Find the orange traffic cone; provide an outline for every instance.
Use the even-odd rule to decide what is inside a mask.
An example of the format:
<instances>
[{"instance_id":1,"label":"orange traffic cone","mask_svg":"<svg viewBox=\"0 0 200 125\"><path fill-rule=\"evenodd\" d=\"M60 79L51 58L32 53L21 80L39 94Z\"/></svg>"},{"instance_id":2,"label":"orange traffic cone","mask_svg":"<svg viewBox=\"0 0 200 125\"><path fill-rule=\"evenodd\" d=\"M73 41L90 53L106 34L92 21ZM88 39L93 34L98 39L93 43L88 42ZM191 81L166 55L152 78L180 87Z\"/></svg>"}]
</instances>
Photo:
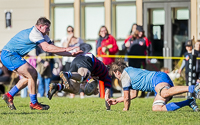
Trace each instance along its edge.
<instances>
[{"instance_id":1,"label":"orange traffic cone","mask_svg":"<svg viewBox=\"0 0 200 125\"><path fill-rule=\"evenodd\" d=\"M103 81L99 81L99 88L100 94L100 98L104 98L105 96L105 89L104 82Z\"/></svg>"}]
</instances>

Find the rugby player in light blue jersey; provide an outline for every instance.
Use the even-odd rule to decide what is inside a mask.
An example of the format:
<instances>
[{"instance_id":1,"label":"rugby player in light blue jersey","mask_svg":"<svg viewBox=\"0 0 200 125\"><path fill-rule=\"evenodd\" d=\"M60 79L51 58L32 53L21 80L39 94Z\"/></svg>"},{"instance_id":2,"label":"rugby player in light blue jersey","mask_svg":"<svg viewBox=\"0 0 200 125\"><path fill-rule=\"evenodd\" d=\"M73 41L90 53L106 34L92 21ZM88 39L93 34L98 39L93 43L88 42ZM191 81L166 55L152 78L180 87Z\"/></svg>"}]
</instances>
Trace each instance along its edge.
<instances>
[{"instance_id":1,"label":"rugby player in light blue jersey","mask_svg":"<svg viewBox=\"0 0 200 125\"><path fill-rule=\"evenodd\" d=\"M195 87L195 85L187 86L174 86L171 80L167 74L163 72L150 71L137 68L129 67L128 68L124 61L120 59L119 59L111 65L110 72L114 74L116 78L117 78L121 81L124 92L124 97L120 97L116 99L107 99L107 103L110 105L114 105L120 102L124 102L124 106L123 110L125 111L129 110L131 100L137 97L138 91L142 91L153 92L155 93L155 97L152 108L153 111L172 111L176 110L185 106L187 106L191 107L194 111L198 111L199 109L194 98L188 99L184 101L180 102L174 102L168 103L172 98L175 95L187 92L195 93L196 97L199 98L199 94L200 86L198 83Z\"/></svg>"},{"instance_id":2,"label":"rugby player in light blue jersey","mask_svg":"<svg viewBox=\"0 0 200 125\"><path fill-rule=\"evenodd\" d=\"M7 93L3 95L3 98L11 110L16 110L16 109L13 103L13 97L22 89L28 85L29 90L29 94L31 102L30 103L30 107L31 109L44 110L48 110L50 107L47 105L42 104L37 101L36 89L37 73L37 72L34 67L31 66L23 57L33 49L37 46L41 47L44 51L63 56L75 56L83 51L79 51L74 53L71 53L67 52L74 49L77 47L66 48L62 47L58 47L51 44L50 38L46 35L50 30L50 26L51 22L47 19L44 17L42 17L37 20L36 25L28 29L23 30L16 34L4 47L1 54L1 60L4 66L6 66L9 70L14 71L15 71L21 76L23 76L23 78L19 80L19 82Z\"/></svg>"}]
</instances>

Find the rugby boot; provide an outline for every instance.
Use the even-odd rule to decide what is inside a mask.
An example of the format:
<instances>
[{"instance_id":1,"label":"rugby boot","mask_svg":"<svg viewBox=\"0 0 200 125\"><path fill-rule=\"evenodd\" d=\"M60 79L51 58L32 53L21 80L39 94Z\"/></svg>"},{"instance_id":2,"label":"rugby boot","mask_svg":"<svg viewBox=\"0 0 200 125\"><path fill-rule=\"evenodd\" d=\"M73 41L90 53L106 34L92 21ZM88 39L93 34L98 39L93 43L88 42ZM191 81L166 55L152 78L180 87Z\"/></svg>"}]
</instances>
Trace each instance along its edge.
<instances>
[{"instance_id":1,"label":"rugby boot","mask_svg":"<svg viewBox=\"0 0 200 125\"><path fill-rule=\"evenodd\" d=\"M57 90L58 92L58 87L56 83L51 83L49 87L49 90L47 95L49 99L50 100L51 100L53 96L56 92Z\"/></svg>"},{"instance_id":2,"label":"rugby boot","mask_svg":"<svg viewBox=\"0 0 200 125\"><path fill-rule=\"evenodd\" d=\"M14 105L13 100L14 98L7 95L9 93L5 93L7 94L4 94L2 99L7 103L8 107L12 110L16 110L15 106Z\"/></svg>"},{"instance_id":3,"label":"rugby boot","mask_svg":"<svg viewBox=\"0 0 200 125\"><path fill-rule=\"evenodd\" d=\"M51 107L48 105L42 104L37 102L37 103L34 104L30 102L30 107L33 111L34 109L39 110L47 110Z\"/></svg>"},{"instance_id":4,"label":"rugby boot","mask_svg":"<svg viewBox=\"0 0 200 125\"><path fill-rule=\"evenodd\" d=\"M69 79L67 74L62 71L61 71L59 75L61 76L59 77L63 80L63 84L68 85L69 85Z\"/></svg>"},{"instance_id":5,"label":"rugby boot","mask_svg":"<svg viewBox=\"0 0 200 125\"><path fill-rule=\"evenodd\" d=\"M193 100L189 105L189 107L193 109L194 112L198 112L199 110L197 103L196 105L196 100L194 98Z\"/></svg>"}]
</instances>

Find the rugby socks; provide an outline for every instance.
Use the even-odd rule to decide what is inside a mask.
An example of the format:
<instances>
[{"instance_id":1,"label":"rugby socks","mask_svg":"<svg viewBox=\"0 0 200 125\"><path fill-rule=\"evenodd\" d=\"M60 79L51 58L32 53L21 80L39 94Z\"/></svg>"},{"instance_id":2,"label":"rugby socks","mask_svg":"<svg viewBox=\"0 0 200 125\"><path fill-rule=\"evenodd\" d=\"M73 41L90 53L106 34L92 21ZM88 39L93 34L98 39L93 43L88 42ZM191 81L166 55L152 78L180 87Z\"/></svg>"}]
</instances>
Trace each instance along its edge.
<instances>
[{"instance_id":1,"label":"rugby socks","mask_svg":"<svg viewBox=\"0 0 200 125\"><path fill-rule=\"evenodd\" d=\"M37 99L37 94L29 94L30 98L32 104L36 104L38 102Z\"/></svg>"},{"instance_id":2,"label":"rugby socks","mask_svg":"<svg viewBox=\"0 0 200 125\"><path fill-rule=\"evenodd\" d=\"M189 105L193 100L194 99L190 99L180 102L174 102L166 104L167 111L174 111L185 106Z\"/></svg>"},{"instance_id":3,"label":"rugby socks","mask_svg":"<svg viewBox=\"0 0 200 125\"><path fill-rule=\"evenodd\" d=\"M69 80L71 78L72 74L71 72L65 72Z\"/></svg>"},{"instance_id":4,"label":"rugby socks","mask_svg":"<svg viewBox=\"0 0 200 125\"><path fill-rule=\"evenodd\" d=\"M60 91L64 89L65 87L65 85L63 84L58 83L57 86L58 91Z\"/></svg>"},{"instance_id":5,"label":"rugby socks","mask_svg":"<svg viewBox=\"0 0 200 125\"><path fill-rule=\"evenodd\" d=\"M188 89L189 92L192 93L194 92L195 86L196 85L190 85Z\"/></svg>"},{"instance_id":6,"label":"rugby socks","mask_svg":"<svg viewBox=\"0 0 200 125\"><path fill-rule=\"evenodd\" d=\"M8 93L13 97L20 91L17 87L16 84Z\"/></svg>"}]
</instances>

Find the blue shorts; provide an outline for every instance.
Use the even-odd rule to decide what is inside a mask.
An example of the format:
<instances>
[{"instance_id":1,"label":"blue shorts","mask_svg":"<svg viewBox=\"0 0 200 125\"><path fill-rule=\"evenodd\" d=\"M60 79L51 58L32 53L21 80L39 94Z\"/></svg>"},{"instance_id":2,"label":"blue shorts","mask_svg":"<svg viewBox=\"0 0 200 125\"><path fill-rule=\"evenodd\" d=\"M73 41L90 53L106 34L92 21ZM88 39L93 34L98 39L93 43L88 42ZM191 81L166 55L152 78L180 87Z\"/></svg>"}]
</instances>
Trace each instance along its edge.
<instances>
[{"instance_id":1,"label":"blue shorts","mask_svg":"<svg viewBox=\"0 0 200 125\"><path fill-rule=\"evenodd\" d=\"M155 90L156 85L158 85L158 84L163 82L168 83L172 88L174 86L173 83L170 78L166 73L162 72L158 72L154 74L156 75L153 76L152 82L153 86L153 90L155 94L156 97L157 93Z\"/></svg>"},{"instance_id":2,"label":"blue shorts","mask_svg":"<svg viewBox=\"0 0 200 125\"><path fill-rule=\"evenodd\" d=\"M27 62L24 58L21 57L18 53L9 51L10 50L2 50L1 56L1 60L4 66L8 68L8 69L12 71L18 68Z\"/></svg>"}]
</instances>

